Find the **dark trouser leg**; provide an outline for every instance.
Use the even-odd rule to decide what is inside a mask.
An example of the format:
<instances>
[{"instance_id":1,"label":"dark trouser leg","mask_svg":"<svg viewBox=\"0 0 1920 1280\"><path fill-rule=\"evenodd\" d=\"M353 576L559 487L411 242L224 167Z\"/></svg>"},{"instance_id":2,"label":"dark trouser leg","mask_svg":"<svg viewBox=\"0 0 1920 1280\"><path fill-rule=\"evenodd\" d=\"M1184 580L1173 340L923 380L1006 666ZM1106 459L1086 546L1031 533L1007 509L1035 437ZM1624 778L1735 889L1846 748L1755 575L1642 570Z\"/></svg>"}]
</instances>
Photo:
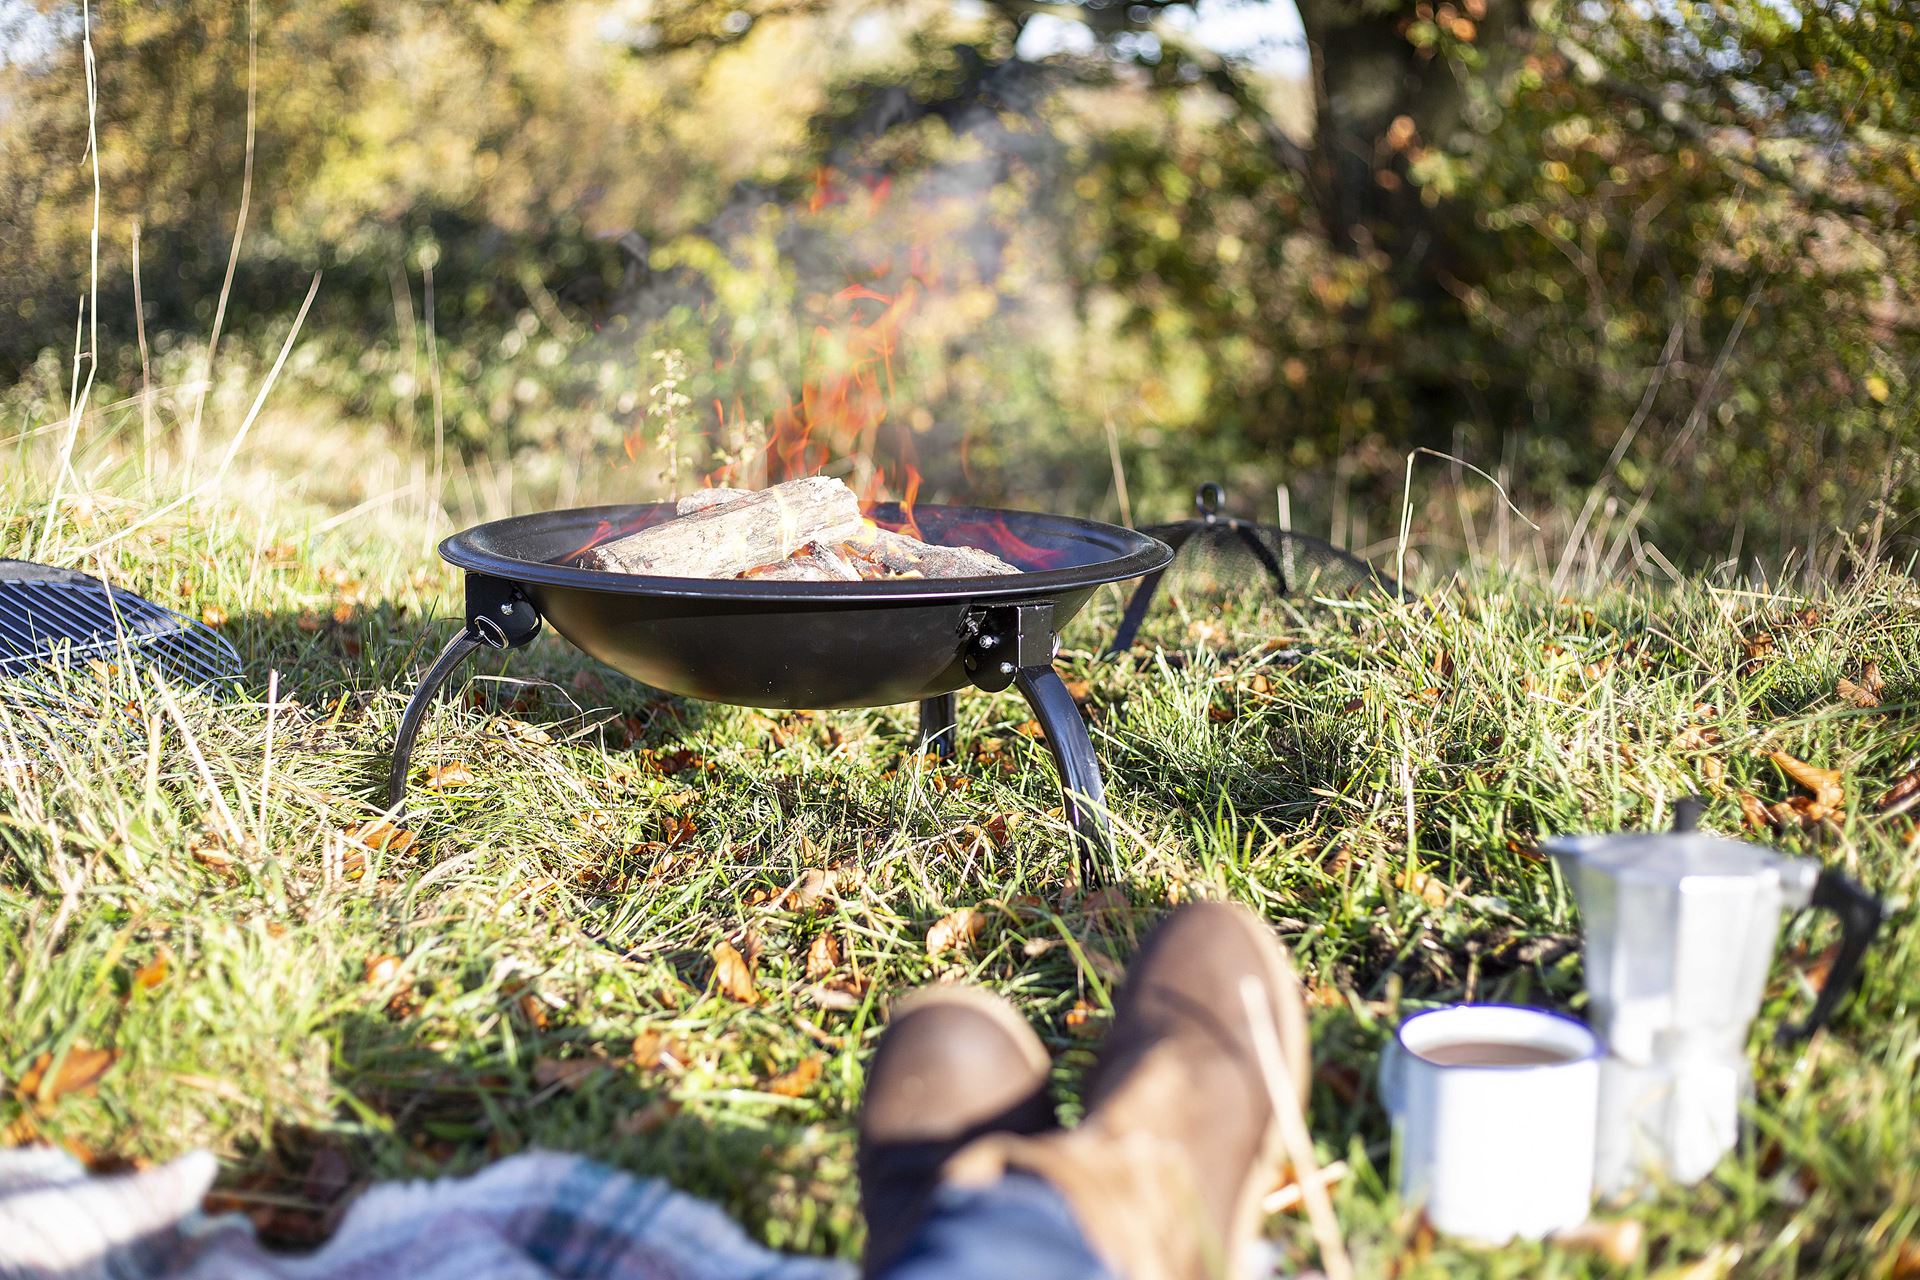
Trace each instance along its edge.
<instances>
[{"instance_id":1,"label":"dark trouser leg","mask_svg":"<svg viewBox=\"0 0 1920 1280\"><path fill-rule=\"evenodd\" d=\"M910 1245L881 1275L881 1280L1117 1280L1113 1272L1093 1253L1064 1198L1047 1182L1030 1174L1012 1173L985 1187L942 1187Z\"/></svg>"}]
</instances>

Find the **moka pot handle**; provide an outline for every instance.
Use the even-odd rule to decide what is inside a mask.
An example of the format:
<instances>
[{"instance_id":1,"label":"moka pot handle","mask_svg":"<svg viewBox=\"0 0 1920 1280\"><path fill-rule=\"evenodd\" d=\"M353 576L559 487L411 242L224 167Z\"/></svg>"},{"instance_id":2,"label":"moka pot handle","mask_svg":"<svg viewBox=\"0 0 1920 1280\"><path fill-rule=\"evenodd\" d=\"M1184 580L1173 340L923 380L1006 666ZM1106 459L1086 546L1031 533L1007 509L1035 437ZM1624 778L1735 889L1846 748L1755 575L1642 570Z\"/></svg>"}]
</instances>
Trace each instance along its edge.
<instances>
[{"instance_id":1,"label":"moka pot handle","mask_svg":"<svg viewBox=\"0 0 1920 1280\"><path fill-rule=\"evenodd\" d=\"M1827 1023L1841 999L1853 985L1866 950L1877 931L1884 914L1880 900L1832 868L1823 868L1816 881L1808 905L1829 910L1838 915L1842 930L1839 952L1807 1018L1797 1025L1782 1025L1776 1039L1784 1045L1806 1039Z\"/></svg>"}]
</instances>

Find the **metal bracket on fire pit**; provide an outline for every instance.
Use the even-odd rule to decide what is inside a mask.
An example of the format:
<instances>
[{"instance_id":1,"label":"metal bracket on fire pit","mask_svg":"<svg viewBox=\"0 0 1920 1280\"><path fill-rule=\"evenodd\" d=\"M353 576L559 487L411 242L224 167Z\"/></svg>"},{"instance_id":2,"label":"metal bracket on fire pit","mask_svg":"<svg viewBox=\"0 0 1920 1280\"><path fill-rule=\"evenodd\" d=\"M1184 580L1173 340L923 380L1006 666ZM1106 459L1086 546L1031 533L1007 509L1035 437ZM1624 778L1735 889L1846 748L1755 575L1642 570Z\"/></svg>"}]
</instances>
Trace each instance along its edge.
<instances>
[{"instance_id":1,"label":"metal bracket on fire pit","mask_svg":"<svg viewBox=\"0 0 1920 1280\"><path fill-rule=\"evenodd\" d=\"M1089 884L1112 879L1112 845L1102 776L1081 711L1052 664L1058 646L1052 602L984 607L973 616L978 620L964 655L965 668L976 687L992 693L1015 685L1031 707L1056 761L1060 773L1065 817L1072 831L1083 877ZM928 708L940 699L922 702L922 739L940 751L940 737L946 738L944 754L952 752L952 695L946 695L948 706L932 718ZM945 732L927 736L930 718Z\"/></svg>"},{"instance_id":2,"label":"metal bracket on fire pit","mask_svg":"<svg viewBox=\"0 0 1920 1280\"><path fill-rule=\"evenodd\" d=\"M540 614L518 588L503 580L476 573L466 574L466 625L448 641L420 680L402 716L391 759L388 781L388 809L397 816L403 804L412 751L419 731L433 699L466 659L482 648L506 649L524 646L538 634L542 624Z\"/></svg>"}]
</instances>

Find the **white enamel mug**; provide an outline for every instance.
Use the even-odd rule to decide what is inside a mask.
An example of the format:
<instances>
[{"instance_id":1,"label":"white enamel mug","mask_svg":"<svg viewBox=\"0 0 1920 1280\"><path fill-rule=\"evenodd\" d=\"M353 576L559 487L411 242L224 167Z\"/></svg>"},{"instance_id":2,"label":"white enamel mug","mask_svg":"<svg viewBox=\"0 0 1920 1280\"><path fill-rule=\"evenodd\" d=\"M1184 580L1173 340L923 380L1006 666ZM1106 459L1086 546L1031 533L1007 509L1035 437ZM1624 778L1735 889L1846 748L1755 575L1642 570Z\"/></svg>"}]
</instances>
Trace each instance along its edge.
<instances>
[{"instance_id":1,"label":"white enamel mug","mask_svg":"<svg viewBox=\"0 0 1920 1280\"><path fill-rule=\"evenodd\" d=\"M1399 1191L1404 1198L1422 1202L1435 1230L1471 1240L1498 1243L1517 1237L1538 1238L1585 1220L1593 1196L1600 1048L1595 1036L1580 1022L1543 1010L1501 1005L1462 1005L1424 1012L1403 1021L1380 1063L1381 1094L1392 1119L1399 1161ZM1544 1052L1556 1060L1516 1065L1444 1064L1423 1056L1458 1057L1463 1047L1489 1045Z\"/></svg>"}]
</instances>

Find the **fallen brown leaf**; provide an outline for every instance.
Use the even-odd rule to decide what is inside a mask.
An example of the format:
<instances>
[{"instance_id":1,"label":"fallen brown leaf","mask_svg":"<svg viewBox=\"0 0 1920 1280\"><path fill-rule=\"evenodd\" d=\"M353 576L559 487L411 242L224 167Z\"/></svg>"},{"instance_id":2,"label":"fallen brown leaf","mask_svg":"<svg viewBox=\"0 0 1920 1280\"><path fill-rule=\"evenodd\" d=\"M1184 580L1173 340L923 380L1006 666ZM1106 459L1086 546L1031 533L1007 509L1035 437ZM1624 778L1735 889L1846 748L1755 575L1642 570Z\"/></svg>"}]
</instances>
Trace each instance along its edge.
<instances>
[{"instance_id":1,"label":"fallen brown leaf","mask_svg":"<svg viewBox=\"0 0 1920 1280\"><path fill-rule=\"evenodd\" d=\"M397 853L404 852L415 843L415 837L411 832L385 819L376 819L348 829L343 833L348 840L361 844L371 849Z\"/></svg>"},{"instance_id":2,"label":"fallen brown leaf","mask_svg":"<svg viewBox=\"0 0 1920 1280\"><path fill-rule=\"evenodd\" d=\"M1208 718L1215 723L1225 723L1233 721L1237 716L1237 711L1234 707L1218 704L1211 704L1208 709Z\"/></svg>"},{"instance_id":3,"label":"fallen brown leaf","mask_svg":"<svg viewBox=\"0 0 1920 1280\"><path fill-rule=\"evenodd\" d=\"M397 956L386 953L371 956L364 962L364 981L370 985L384 985L398 980L402 972L402 960Z\"/></svg>"},{"instance_id":4,"label":"fallen brown leaf","mask_svg":"<svg viewBox=\"0 0 1920 1280\"><path fill-rule=\"evenodd\" d=\"M823 931L815 937L809 947L806 958L805 973L808 981L820 981L839 967L843 958L841 945L836 934L831 931Z\"/></svg>"},{"instance_id":5,"label":"fallen brown leaf","mask_svg":"<svg viewBox=\"0 0 1920 1280\"><path fill-rule=\"evenodd\" d=\"M1082 997L1077 1000L1065 1016L1065 1027L1069 1034L1081 1038L1090 1038L1100 1034L1099 1011Z\"/></svg>"},{"instance_id":6,"label":"fallen brown leaf","mask_svg":"<svg viewBox=\"0 0 1920 1280\"><path fill-rule=\"evenodd\" d=\"M1836 810L1842 807L1844 800L1843 775L1840 771L1816 766L1796 758L1783 751L1772 751L1768 756L1788 777L1812 793L1815 800L1826 810Z\"/></svg>"},{"instance_id":7,"label":"fallen brown leaf","mask_svg":"<svg viewBox=\"0 0 1920 1280\"><path fill-rule=\"evenodd\" d=\"M201 617L204 624L215 629L225 626L229 619L227 611L218 605L210 604L203 608Z\"/></svg>"},{"instance_id":8,"label":"fallen brown leaf","mask_svg":"<svg viewBox=\"0 0 1920 1280\"><path fill-rule=\"evenodd\" d=\"M810 1055L787 1070L772 1077L765 1086L767 1092L780 1096L792 1098L803 1096L822 1073L823 1059L817 1055Z\"/></svg>"},{"instance_id":9,"label":"fallen brown leaf","mask_svg":"<svg viewBox=\"0 0 1920 1280\"><path fill-rule=\"evenodd\" d=\"M50 1052L40 1053L15 1085L14 1094L22 1101L51 1106L67 1094L85 1093L93 1090L117 1060L117 1051L74 1044L56 1065Z\"/></svg>"},{"instance_id":10,"label":"fallen brown leaf","mask_svg":"<svg viewBox=\"0 0 1920 1280\"><path fill-rule=\"evenodd\" d=\"M568 1060L542 1056L536 1059L532 1074L535 1085L543 1089L556 1086L569 1092L577 1092L591 1078L611 1065L604 1055L597 1054Z\"/></svg>"},{"instance_id":11,"label":"fallen brown leaf","mask_svg":"<svg viewBox=\"0 0 1920 1280\"><path fill-rule=\"evenodd\" d=\"M987 922L986 915L973 907L965 907L952 912L938 920L928 931L925 941L927 954L932 957L948 951L957 951L964 954L970 951L972 945L984 932Z\"/></svg>"},{"instance_id":12,"label":"fallen brown leaf","mask_svg":"<svg viewBox=\"0 0 1920 1280\"><path fill-rule=\"evenodd\" d=\"M698 832L698 825L692 817L684 815L676 815L667 817L664 826L665 843L671 848L679 845L692 838Z\"/></svg>"},{"instance_id":13,"label":"fallen brown leaf","mask_svg":"<svg viewBox=\"0 0 1920 1280\"><path fill-rule=\"evenodd\" d=\"M478 781L477 776L464 762L457 761L442 765L430 767L426 775L426 786L431 789L445 789L470 785Z\"/></svg>"},{"instance_id":14,"label":"fallen brown leaf","mask_svg":"<svg viewBox=\"0 0 1920 1280\"><path fill-rule=\"evenodd\" d=\"M1394 884L1400 891L1417 896L1434 908L1445 908L1451 897L1451 890L1445 883L1421 870L1413 869L1400 872L1394 877Z\"/></svg>"},{"instance_id":15,"label":"fallen brown leaf","mask_svg":"<svg viewBox=\"0 0 1920 1280\"><path fill-rule=\"evenodd\" d=\"M516 1002L516 1007L524 1019L536 1030L546 1030L550 1022L549 1006L536 993L528 992L521 995Z\"/></svg>"},{"instance_id":16,"label":"fallen brown leaf","mask_svg":"<svg viewBox=\"0 0 1920 1280\"><path fill-rule=\"evenodd\" d=\"M660 1097L654 1099L638 1110L621 1117L615 1121L615 1129L621 1136L634 1137L646 1135L656 1130L680 1112L680 1104L672 1098Z\"/></svg>"},{"instance_id":17,"label":"fallen brown leaf","mask_svg":"<svg viewBox=\"0 0 1920 1280\"><path fill-rule=\"evenodd\" d=\"M1752 793L1743 790L1738 793L1744 827L1755 832L1762 832L1770 829L1773 824L1773 819L1767 807Z\"/></svg>"},{"instance_id":18,"label":"fallen brown leaf","mask_svg":"<svg viewBox=\"0 0 1920 1280\"><path fill-rule=\"evenodd\" d=\"M643 1030L633 1038L630 1048L630 1055L635 1065L643 1071L664 1071L675 1075L685 1070L688 1059L687 1049L656 1030Z\"/></svg>"},{"instance_id":19,"label":"fallen brown leaf","mask_svg":"<svg viewBox=\"0 0 1920 1280\"><path fill-rule=\"evenodd\" d=\"M863 980L846 976L834 976L807 988L807 996L814 1004L823 1009L842 1012L856 1010L864 1003L867 985Z\"/></svg>"},{"instance_id":20,"label":"fallen brown leaf","mask_svg":"<svg viewBox=\"0 0 1920 1280\"><path fill-rule=\"evenodd\" d=\"M1864 665L1861 684L1868 692L1877 695L1883 693L1886 687L1886 681L1882 673L1878 660L1870 660Z\"/></svg>"},{"instance_id":21,"label":"fallen brown leaf","mask_svg":"<svg viewBox=\"0 0 1920 1280\"><path fill-rule=\"evenodd\" d=\"M1877 708L1880 704L1880 700L1876 693L1862 685L1858 685L1843 676L1836 681L1835 694L1843 701L1858 708L1865 709Z\"/></svg>"},{"instance_id":22,"label":"fallen brown leaf","mask_svg":"<svg viewBox=\"0 0 1920 1280\"><path fill-rule=\"evenodd\" d=\"M163 943L156 950L153 956L136 970L133 976L134 985L141 989L150 990L162 984L170 973L172 958L171 950Z\"/></svg>"},{"instance_id":23,"label":"fallen brown leaf","mask_svg":"<svg viewBox=\"0 0 1920 1280\"><path fill-rule=\"evenodd\" d=\"M802 871L795 881L773 899L771 906L796 911L810 911L833 897L837 886L837 876L819 867L809 867Z\"/></svg>"},{"instance_id":24,"label":"fallen brown leaf","mask_svg":"<svg viewBox=\"0 0 1920 1280\"><path fill-rule=\"evenodd\" d=\"M1877 810L1882 813L1890 813L1903 808L1916 796L1920 794L1920 766L1916 766L1913 770L1894 782L1880 798L1876 805Z\"/></svg>"},{"instance_id":25,"label":"fallen brown leaf","mask_svg":"<svg viewBox=\"0 0 1920 1280\"><path fill-rule=\"evenodd\" d=\"M755 1004L759 998L751 967L748 961L732 943L721 940L711 952L714 963L714 984L719 991L729 998L744 1004Z\"/></svg>"}]
</instances>

